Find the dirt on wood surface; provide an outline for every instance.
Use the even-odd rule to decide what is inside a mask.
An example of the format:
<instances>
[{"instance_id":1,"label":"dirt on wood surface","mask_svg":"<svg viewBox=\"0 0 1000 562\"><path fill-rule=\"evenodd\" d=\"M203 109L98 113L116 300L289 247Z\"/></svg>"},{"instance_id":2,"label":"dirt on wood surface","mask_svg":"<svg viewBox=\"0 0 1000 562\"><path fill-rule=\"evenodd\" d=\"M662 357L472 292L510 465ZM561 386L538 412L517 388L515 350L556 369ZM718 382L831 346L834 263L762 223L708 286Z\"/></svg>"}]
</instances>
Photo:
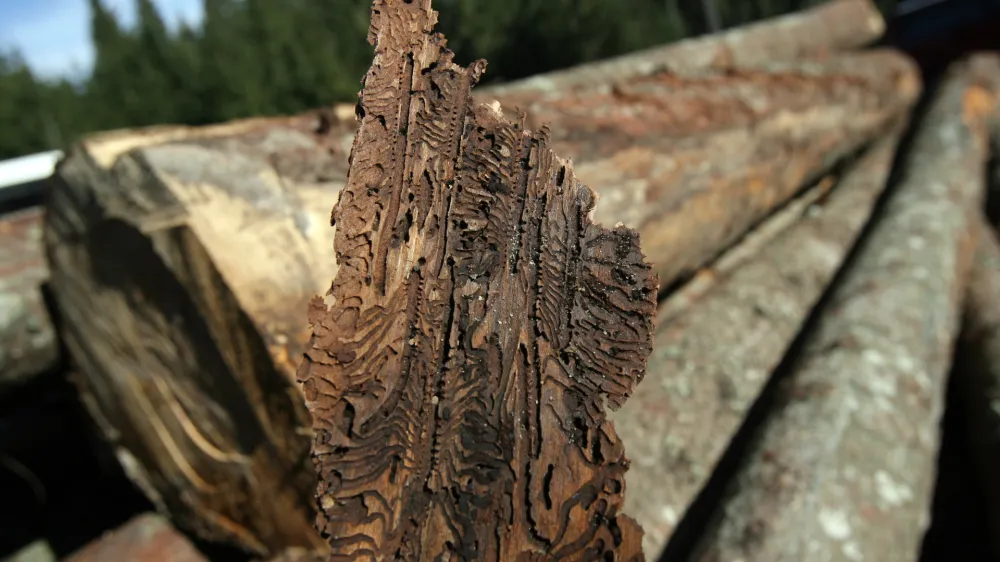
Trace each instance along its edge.
<instances>
[{"instance_id":1,"label":"dirt on wood surface","mask_svg":"<svg viewBox=\"0 0 1000 562\"><path fill-rule=\"evenodd\" d=\"M983 204L986 149L985 118L995 110L998 98L981 77L1000 69L994 57L979 56L956 65L932 99L900 164L900 177L878 219L825 304L777 394L777 399L693 559L701 561L739 560L768 562L810 560L845 561L857 560L912 561L918 557L929 514L947 375L958 330L962 296L976 245L975 222Z\"/></svg>"},{"instance_id":2,"label":"dirt on wood surface","mask_svg":"<svg viewBox=\"0 0 1000 562\"><path fill-rule=\"evenodd\" d=\"M625 511L636 518L645 530L644 549L648 559L657 559L695 499L703 489L749 411L857 239L887 181L898 136L883 140L848 168L824 200L813 205L801 219L731 273L685 311L660 323L654 336L655 346L641 390L620 410L611 416L630 454L632 465L626 476L629 491Z\"/></svg>"},{"instance_id":3,"label":"dirt on wood surface","mask_svg":"<svg viewBox=\"0 0 1000 562\"><path fill-rule=\"evenodd\" d=\"M313 450L319 475L320 528L329 539L334 556L408 560L641 559L641 528L621 513L628 460L603 409L623 403L644 373L658 283L639 250L636 234L624 227L608 229L591 222L594 194L577 180L572 168L550 149L547 136L505 119L497 107L473 104L469 93L484 69L482 60L465 69L454 64L441 36L431 33L435 20L429 1L380 0L375 2L370 37L377 50L361 96L362 124L352 152L350 179L334 211L339 271L329 295L314 302L311 320L315 332L300 374L316 435Z\"/></svg>"},{"instance_id":4,"label":"dirt on wood surface","mask_svg":"<svg viewBox=\"0 0 1000 562\"><path fill-rule=\"evenodd\" d=\"M42 231L41 224L42 210L37 207L0 216L0 395L27 382L36 376L57 367L60 357L58 340L43 298L41 284L47 280L48 270L41 243Z\"/></svg>"}]
</instances>

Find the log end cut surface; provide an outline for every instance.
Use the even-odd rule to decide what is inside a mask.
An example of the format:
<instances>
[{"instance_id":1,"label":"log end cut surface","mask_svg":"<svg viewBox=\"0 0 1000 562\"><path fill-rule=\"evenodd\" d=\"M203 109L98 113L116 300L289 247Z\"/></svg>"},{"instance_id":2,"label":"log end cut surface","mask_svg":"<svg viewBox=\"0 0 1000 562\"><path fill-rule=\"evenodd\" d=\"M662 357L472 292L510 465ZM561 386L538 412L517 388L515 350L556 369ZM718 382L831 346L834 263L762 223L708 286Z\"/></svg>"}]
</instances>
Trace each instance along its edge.
<instances>
[{"instance_id":1,"label":"log end cut surface","mask_svg":"<svg viewBox=\"0 0 1000 562\"><path fill-rule=\"evenodd\" d=\"M597 198L549 148L547 136L506 120L497 106L474 105L470 90L486 67L482 60L465 69L455 64L442 36L431 32L437 18L428 1L376 0L370 36L376 51L357 109L363 121L355 141L348 183L334 211L338 273L327 299L315 299L310 320L315 332L299 374L315 426L314 455L320 477L318 526L332 546L333 558L480 560L641 559L641 528L622 513L627 462L621 442L605 415L605 402L619 407L642 378L649 353L658 281L639 250L637 234L622 226L607 230L589 220Z\"/></svg>"}]
</instances>

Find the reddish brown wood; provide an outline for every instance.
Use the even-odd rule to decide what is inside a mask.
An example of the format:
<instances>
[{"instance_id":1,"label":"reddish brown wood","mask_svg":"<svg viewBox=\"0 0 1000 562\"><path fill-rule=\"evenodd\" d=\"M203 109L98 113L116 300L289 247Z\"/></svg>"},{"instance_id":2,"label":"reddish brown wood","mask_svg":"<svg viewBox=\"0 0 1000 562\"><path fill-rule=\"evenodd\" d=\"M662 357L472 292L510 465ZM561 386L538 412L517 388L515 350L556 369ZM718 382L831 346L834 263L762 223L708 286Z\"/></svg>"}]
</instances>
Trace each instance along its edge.
<instances>
[{"instance_id":1,"label":"reddish brown wood","mask_svg":"<svg viewBox=\"0 0 1000 562\"><path fill-rule=\"evenodd\" d=\"M188 539L174 529L163 517L153 514L144 514L134 518L118 529L108 533L66 558L64 562L207 562L208 559L198 552Z\"/></svg>"},{"instance_id":2,"label":"reddish brown wood","mask_svg":"<svg viewBox=\"0 0 1000 562\"><path fill-rule=\"evenodd\" d=\"M641 559L641 528L620 512L628 460L603 409L621 405L642 377L650 346L657 282L639 250L636 234L624 227L608 229L591 222L594 194L577 180L572 168L549 148L548 134L505 119L497 107L473 104L470 93L486 65L481 60L465 69L455 64L440 35L431 33L436 18L428 0L375 0L370 36L376 53L358 104L362 122L352 153L349 180L334 211L339 270L330 293L314 302L311 318L314 332L300 375L316 433L313 450L320 479L318 524L332 546L332 559L358 558L416 560Z\"/></svg>"}]
</instances>

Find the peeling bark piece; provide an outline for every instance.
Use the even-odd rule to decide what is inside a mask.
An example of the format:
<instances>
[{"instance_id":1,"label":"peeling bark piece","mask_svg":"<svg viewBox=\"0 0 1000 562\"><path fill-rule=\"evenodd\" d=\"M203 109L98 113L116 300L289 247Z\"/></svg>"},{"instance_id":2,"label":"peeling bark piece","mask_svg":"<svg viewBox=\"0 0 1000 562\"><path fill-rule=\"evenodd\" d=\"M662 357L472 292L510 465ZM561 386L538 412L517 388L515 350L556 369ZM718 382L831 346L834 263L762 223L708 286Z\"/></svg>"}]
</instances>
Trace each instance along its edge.
<instances>
[{"instance_id":1,"label":"peeling bark piece","mask_svg":"<svg viewBox=\"0 0 1000 562\"><path fill-rule=\"evenodd\" d=\"M739 27L723 32L681 41L571 68L543 74L515 82L482 88L481 94L501 96L518 93L537 95L555 91L566 91L599 83L633 78L659 71L682 72L735 68L777 61L784 61L836 51L852 50L874 42L884 34L885 22L877 8L870 0L833 0L802 11Z\"/></svg>"},{"instance_id":2,"label":"peeling bark piece","mask_svg":"<svg viewBox=\"0 0 1000 562\"><path fill-rule=\"evenodd\" d=\"M41 244L41 208L32 208L0 217L0 395L57 366L60 358L58 339L42 296L41 287L49 275Z\"/></svg>"},{"instance_id":3,"label":"peeling bark piece","mask_svg":"<svg viewBox=\"0 0 1000 562\"><path fill-rule=\"evenodd\" d=\"M121 527L94 541L75 553L66 558L64 562L206 562L209 560L199 553L188 539L178 532L161 516L153 514L143 514L134 518Z\"/></svg>"},{"instance_id":4,"label":"peeling bark piece","mask_svg":"<svg viewBox=\"0 0 1000 562\"><path fill-rule=\"evenodd\" d=\"M820 559L829 561L874 560L889 562L916 560L929 518L945 383L958 326L960 303L975 246L974 221L983 204L986 149L985 117L995 109L997 98L978 78L979 67L993 59L975 57L952 68L915 131L914 140L901 164L901 175L880 216L839 281L778 393L777 403L733 482L728 499L720 506L715 523L708 528L695 560L791 561Z\"/></svg>"},{"instance_id":5,"label":"peeling bark piece","mask_svg":"<svg viewBox=\"0 0 1000 562\"><path fill-rule=\"evenodd\" d=\"M626 478L629 490L624 511L635 517L644 530L644 550L648 559L657 559L697 495L701 492L737 430L859 235L887 181L898 136L892 136L880 142L852 164L832 190L821 185L817 189L829 192L825 201L815 203L801 218L739 267L717 281L715 287L685 311L659 323L643 389L611 418L633 461Z\"/></svg>"},{"instance_id":6,"label":"peeling bark piece","mask_svg":"<svg viewBox=\"0 0 1000 562\"><path fill-rule=\"evenodd\" d=\"M131 478L159 508L179 525L208 539L231 542L262 556L290 547L318 548L326 545L315 529L311 498L317 481L309 459L311 422L295 378L298 359L310 334L303 313L312 297L327 286L337 264L323 259L333 242L328 212L346 178L346 150L340 143L343 127L303 117L246 121L198 129L167 127L96 135L73 147L57 170L48 203L44 242L51 266L51 284L61 317L61 334L81 374L81 397Z\"/></svg>"},{"instance_id":7,"label":"peeling bark piece","mask_svg":"<svg viewBox=\"0 0 1000 562\"><path fill-rule=\"evenodd\" d=\"M962 338L958 356L958 367L954 373L957 390L966 424L965 431L985 496L990 519L989 524L995 557L1000 558L1000 483L996 480L1000 471L1000 245L992 228L982 220L978 227L978 245L967 290L964 309Z\"/></svg>"},{"instance_id":8,"label":"peeling bark piece","mask_svg":"<svg viewBox=\"0 0 1000 562\"><path fill-rule=\"evenodd\" d=\"M910 111L922 88L918 70L906 56L891 50L878 50L823 59L768 64L726 72L660 73L580 91L562 91L544 95L510 95L499 98L506 107L526 109L529 128L551 123L553 150L573 160L578 176L598 194L600 202L594 220L611 225L619 221L639 232L646 253L665 288L699 270L748 231L839 162L883 135L891 124Z\"/></svg>"},{"instance_id":9,"label":"peeling bark piece","mask_svg":"<svg viewBox=\"0 0 1000 562\"><path fill-rule=\"evenodd\" d=\"M640 560L641 529L620 511L628 460L603 408L620 406L642 377L649 352L657 283L639 249L636 233L622 227L609 230L591 222L594 194L577 180L571 167L550 150L545 132L528 132L520 122L507 121L496 106L474 105L469 92L485 68L483 60L463 69L455 64L442 36L431 32L437 17L428 0L375 0L370 37L376 53L358 104L362 122L352 152L349 180L334 211L339 272L326 300L316 298L309 318L315 332L299 374L316 433L313 450L320 481L318 526L333 547L331 559L474 560Z\"/></svg>"}]
</instances>

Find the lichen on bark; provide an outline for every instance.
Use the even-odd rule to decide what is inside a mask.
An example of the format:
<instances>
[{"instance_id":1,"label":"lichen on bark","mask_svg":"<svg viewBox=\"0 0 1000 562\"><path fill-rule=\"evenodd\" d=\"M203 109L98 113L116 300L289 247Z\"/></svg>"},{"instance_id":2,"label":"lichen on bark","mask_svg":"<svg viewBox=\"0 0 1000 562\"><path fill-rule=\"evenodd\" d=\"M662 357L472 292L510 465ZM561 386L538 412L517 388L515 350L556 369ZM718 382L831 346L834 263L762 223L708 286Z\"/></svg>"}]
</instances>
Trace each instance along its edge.
<instances>
[{"instance_id":1,"label":"lichen on bark","mask_svg":"<svg viewBox=\"0 0 1000 562\"><path fill-rule=\"evenodd\" d=\"M627 458L604 409L621 405L642 378L649 353L658 281L639 249L637 234L621 225L611 230L591 222L596 196L577 180L570 165L551 151L546 131L530 131L504 118L498 107L474 104L470 93L486 66L483 60L464 68L454 63L443 36L432 31L437 18L428 0L375 0L369 37L376 51L356 109L362 123L352 150L348 183L333 211L338 275L325 299L315 298L309 314L313 332L299 375L316 430L313 453L319 476L317 525L332 547L331 559L482 560L641 560L641 528L621 512Z\"/></svg>"}]
</instances>

